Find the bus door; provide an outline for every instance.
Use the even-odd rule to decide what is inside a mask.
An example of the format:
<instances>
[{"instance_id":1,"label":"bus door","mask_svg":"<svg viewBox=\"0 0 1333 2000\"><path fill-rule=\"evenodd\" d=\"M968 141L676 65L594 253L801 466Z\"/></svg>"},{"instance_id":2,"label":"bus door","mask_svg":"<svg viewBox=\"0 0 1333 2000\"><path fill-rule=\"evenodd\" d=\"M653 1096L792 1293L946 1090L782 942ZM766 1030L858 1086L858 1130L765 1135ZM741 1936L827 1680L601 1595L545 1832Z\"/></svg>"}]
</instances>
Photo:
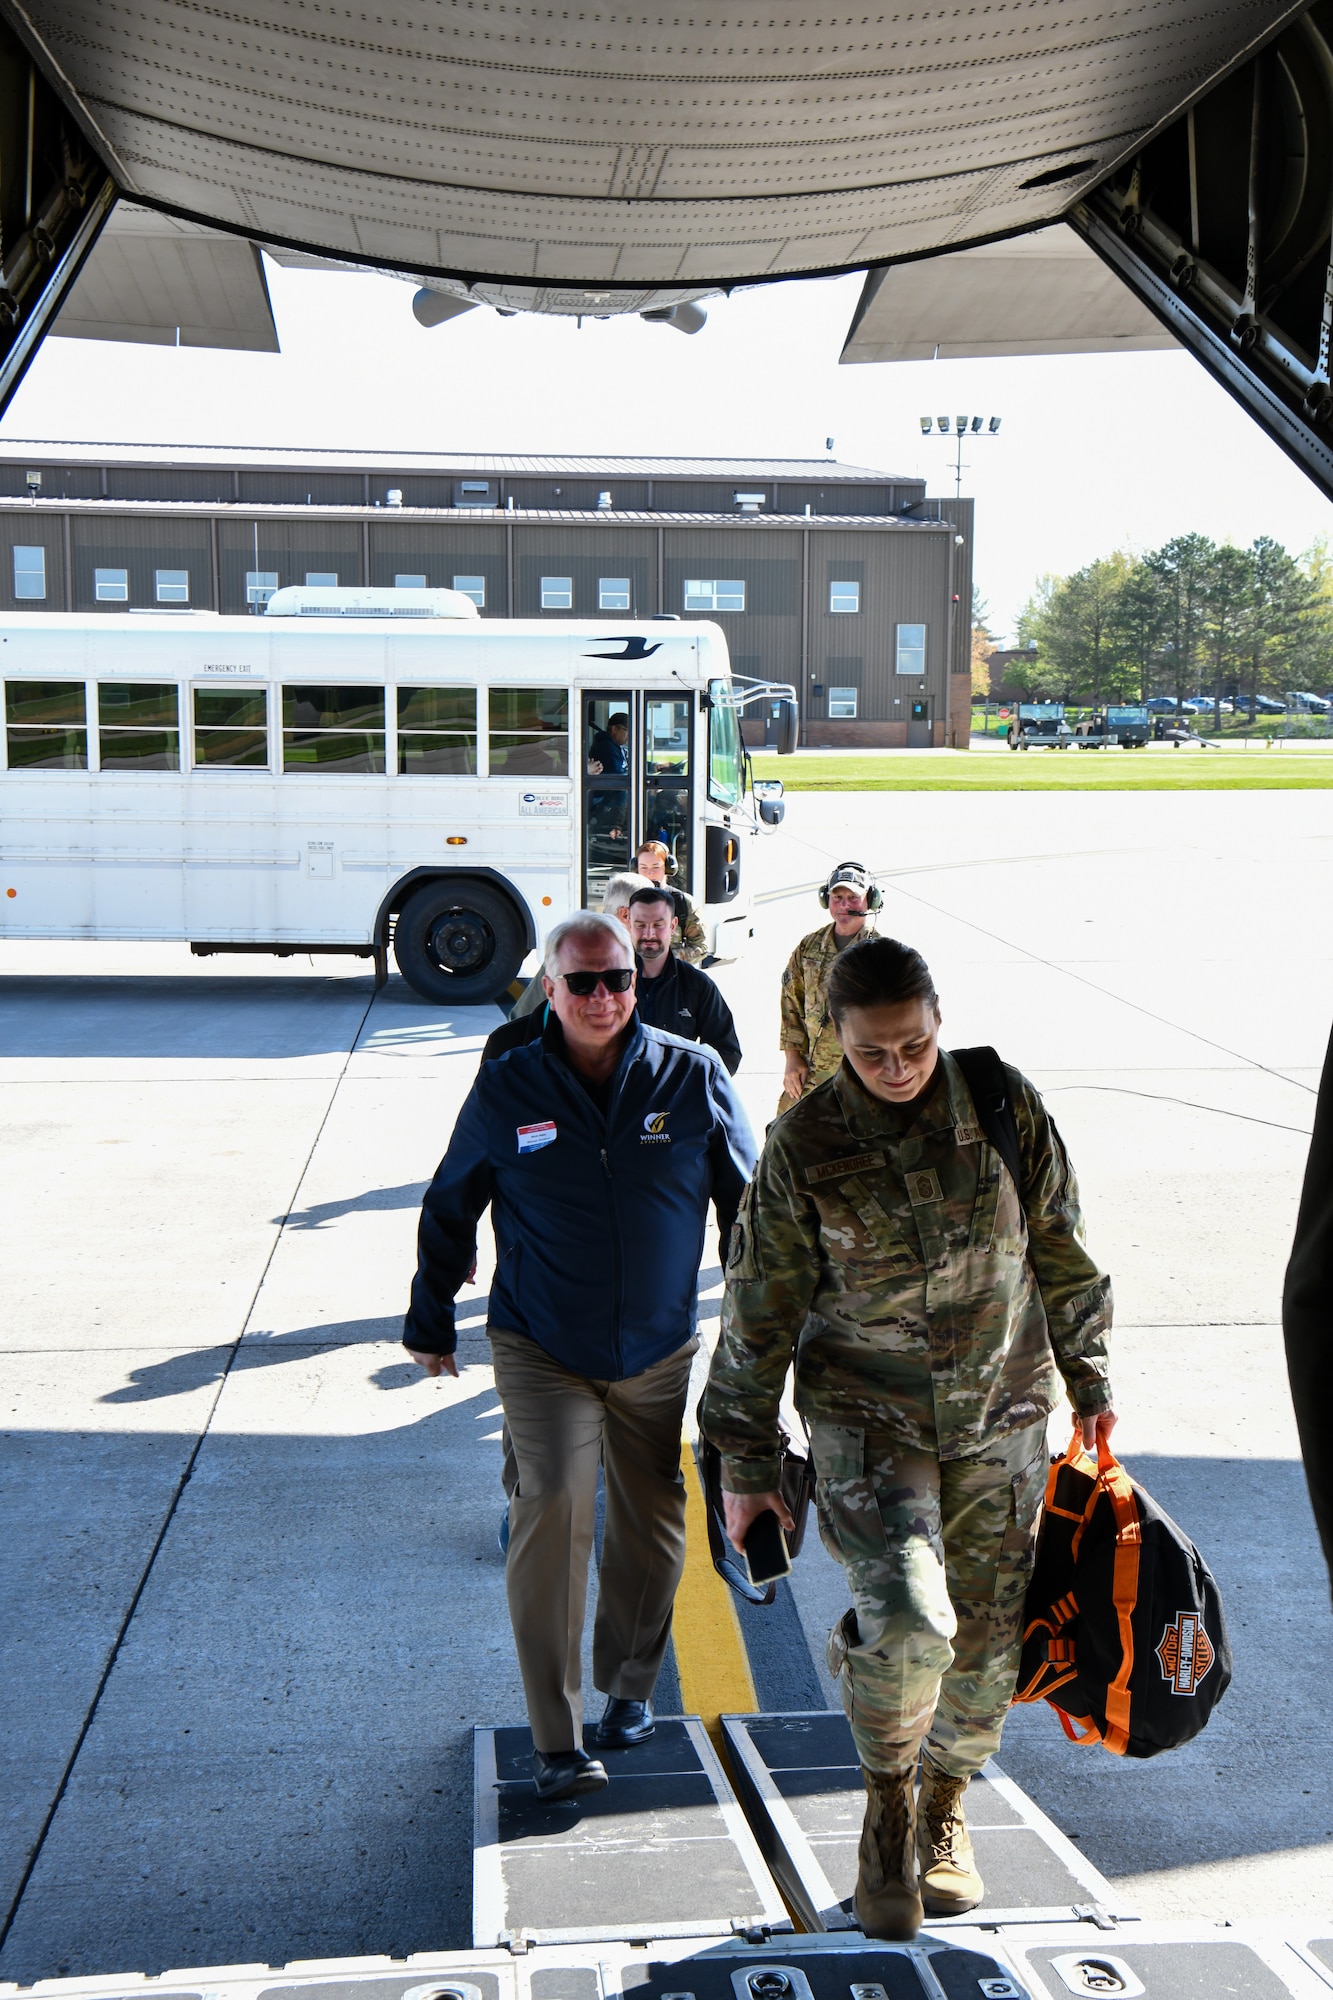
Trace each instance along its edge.
<instances>
[{"instance_id":1,"label":"bus door","mask_svg":"<svg viewBox=\"0 0 1333 2000\"><path fill-rule=\"evenodd\" d=\"M628 693L584 692L581 698L583 831L582 907L601 910L606 887L612 875L630 868L635 837L632 772L636 753L635 698Z\"/></svg>"},{"instance_id":2,"label":"bus door","mask_svg":"<svg viewBox=\"0 0 1333 2000\"><path fill-rule=\"evenodd\" d=\"M642 811L640 840L658 840L666 846L675 864L668 872L669 885L689 892L693 886L693 779L691 749L695 698L678 690L668 693L645 693L641 698L643 709Z\"/></svg>"},{"instance_id":3,"label":"bus door","mask_svg":"<svg viewBox=\"0 0 1333 2000\"><path fill-rule=\"evenodd\" d=\"M678 688L669 692L581 693L583 775L583 907L600 909L610 876L632 869L634 853L643 840L661 840L675 864L668 877L672 885L689 891L693 885L693 773L691 752L694 697Z\"/></svg>"}]
</instances>

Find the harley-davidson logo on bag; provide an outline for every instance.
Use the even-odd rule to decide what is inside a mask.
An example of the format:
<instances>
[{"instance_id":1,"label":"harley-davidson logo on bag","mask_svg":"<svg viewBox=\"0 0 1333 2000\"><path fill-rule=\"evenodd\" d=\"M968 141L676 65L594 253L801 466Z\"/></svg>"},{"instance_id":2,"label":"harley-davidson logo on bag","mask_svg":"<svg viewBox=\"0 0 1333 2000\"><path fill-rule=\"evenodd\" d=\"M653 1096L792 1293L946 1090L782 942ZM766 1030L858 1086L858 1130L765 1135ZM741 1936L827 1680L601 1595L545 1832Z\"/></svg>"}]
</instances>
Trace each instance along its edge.
<instances>
[{"instance_id":1,"label":"harley-davidson logo on bag","mask_svg":"<svg viewBox=\"0 0 1333 2000\"><path fill-rule=\"evenodd\" d=\"M1181 1612L1164 1629L1162 1637L1155 1650L1165 1679L1175 1695L1192 1695L1214 1664L1214 1650L1198 1614Z\"/></svg>"}]
</instances>

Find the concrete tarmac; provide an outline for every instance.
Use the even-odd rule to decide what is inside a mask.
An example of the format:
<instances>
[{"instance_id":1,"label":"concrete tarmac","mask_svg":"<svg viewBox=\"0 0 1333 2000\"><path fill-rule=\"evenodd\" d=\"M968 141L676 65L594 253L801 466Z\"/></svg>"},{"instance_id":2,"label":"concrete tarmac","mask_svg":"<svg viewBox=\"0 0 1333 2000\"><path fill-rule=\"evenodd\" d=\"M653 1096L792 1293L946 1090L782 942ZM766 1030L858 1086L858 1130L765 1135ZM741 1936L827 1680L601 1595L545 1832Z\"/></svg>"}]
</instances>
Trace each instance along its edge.
<instances>
[{"instance_id":1,"label":"concrete tarmac","mask_svg":"<svg viewBox=\"0 0 1333 2000\"><path fill-rule=\"evenodd\" d=\"M421 1197L496 1013L426 1008L396 978L377 999L356 962L191 961L182 947L0 944L0 1138L7 1455L0 1666L8 1696L0 1819L0 1978L454 1947L469 1939L471 1724L523 1717L497 1548L499 1423L484 1332L489 1246L462 1306L462 1380L426 1382L397 1346ZM1116 1277L1119 1442L1133 1470L1192 1533L1219 1574L1231 1624L1237 1679L1204 1737L1174 1755L1136 1766L1068 1745L1044 1708L1011 1717L1003 1764L1147 1914L1229 1918L1327 1910L1333 1869L1327 1661L1333 1625L1298 1460L1277 1329L1281 1281L1333 999L1333 953L1322 917L1333 883L1333 827L1323 793L793 795L783 831L746 847L759 898L749 957L718 969L748 1051L741 1080L758 1129L777 1100L776 983L791 942L822 919L810 886L849 851L884 871L886 927L925 951L944 999L946 1043L993 1042L1046 1092L1079 1169L1092 1246ZM845 1603L839 1573L813 1538L777 1611L745 1620L761 1700L775 1707L830 1698L822 1640ZM720 1276L709 1247L701 1324L715 1328Z\"/></svg>"}]
</instances>

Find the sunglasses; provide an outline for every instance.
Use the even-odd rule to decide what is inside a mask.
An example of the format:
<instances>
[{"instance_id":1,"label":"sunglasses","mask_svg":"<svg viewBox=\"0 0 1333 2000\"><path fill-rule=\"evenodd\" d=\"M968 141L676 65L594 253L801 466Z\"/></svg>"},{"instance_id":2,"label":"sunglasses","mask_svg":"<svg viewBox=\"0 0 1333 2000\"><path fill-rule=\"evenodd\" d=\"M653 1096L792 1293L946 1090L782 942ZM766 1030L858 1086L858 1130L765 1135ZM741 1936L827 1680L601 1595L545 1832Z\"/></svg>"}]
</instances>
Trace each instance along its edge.
<instances>
[{"instance_id":1,"label":"sunglasses","mask_svg":"<svg viewBox=\"0 0 1333 2000\"><path fill-rule=\"evenodd\" d=\"M635 976L634 967L618 967L592 971L578 971L557 976L565 981L571 995L581 998L592 997L599 984L603 985L607 993L613 995L623 994L630 988Z\"/></svg>"}]
</instances>

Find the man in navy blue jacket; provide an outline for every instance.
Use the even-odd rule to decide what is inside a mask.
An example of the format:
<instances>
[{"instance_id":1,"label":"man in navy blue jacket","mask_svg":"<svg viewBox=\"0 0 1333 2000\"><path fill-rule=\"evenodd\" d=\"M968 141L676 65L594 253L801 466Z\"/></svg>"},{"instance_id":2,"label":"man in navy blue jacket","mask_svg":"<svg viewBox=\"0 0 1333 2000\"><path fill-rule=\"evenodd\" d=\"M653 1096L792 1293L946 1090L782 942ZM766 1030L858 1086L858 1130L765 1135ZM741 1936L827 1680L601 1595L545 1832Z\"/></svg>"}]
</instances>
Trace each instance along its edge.
<instances>
[{"instance_id":1,"label":"man in navy blue jacket","mask_svg":"<svg viewBox=\"0 0 1333 2000\"><path fill-rule=\"evenodd\" d=\"M565 1798L606 1784L605 1768L582 1745L581 1645L599 1462L606 1482L606 1513L593 1648L594 1682L609 1699L594 1738L599 1748L625 1747L653 1733L651 1697L667 1643L685 1548L685 1492L680 1469L681 1428L695 1340L697 1275L711 1199L725 1246L757 1149L727 1072L714 1051L641 1024L635 1016L634 959L628 935L615 918L584 911L551 931L544 980L552 1015L541 1037L482 1066L423 1204L418 1263L403 1339L415 1359L432 1374L455 1373L454 1297L474 1266L478 1217L490 1204L498 1258L487 1314L497 1385L519 1470L511 1503L507 1593L532 1730L536 1788L543 1798Z\"/></svg>"}]
</instances>

